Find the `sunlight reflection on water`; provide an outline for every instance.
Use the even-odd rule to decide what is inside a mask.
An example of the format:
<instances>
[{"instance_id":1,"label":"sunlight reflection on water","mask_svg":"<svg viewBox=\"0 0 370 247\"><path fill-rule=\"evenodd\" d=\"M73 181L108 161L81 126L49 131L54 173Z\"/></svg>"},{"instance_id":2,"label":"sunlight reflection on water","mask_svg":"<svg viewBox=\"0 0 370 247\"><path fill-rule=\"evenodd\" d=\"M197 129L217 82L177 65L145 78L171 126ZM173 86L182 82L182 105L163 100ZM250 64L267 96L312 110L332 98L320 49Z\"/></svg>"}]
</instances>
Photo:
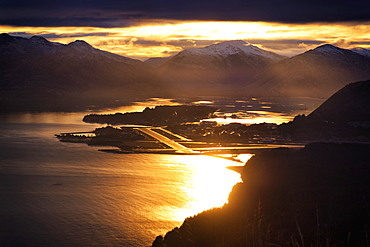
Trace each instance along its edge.
<instances>
[{"instance_id":1,"label":"sunlight reflection on water","mask_svg":"<svg viewBox=\"0 0 370 247\"><path fill-rule=\"evenodd\" d=\"M92 147L81 144L59 142L53 135L60 132L90 131L103 125L82 123L83 116L92 112L73 113L23 113L0 116L1 127L0 140L2 151L0 171L2 178L3 193L10 196L0 213L1 217L9 217L16 231L12 232L9 227L3 227L0 231L16 236L20 233L29 237L28 245L39 246L83 246L93 236L93 246L141 246L150 244L157 235L163 234L182 223L184 219L214 207L220 207L226 203L233 185L241 181L240 174L226 168L230 166L242 166L251 156L247 154L239 155L240 162L203 155L118 154L98 152L99 147ZM119 108L102 110L94 113L113 114L117 112L127 112L138 111L158 105L177 105L170 99L152 99ZM248 111L244 114L249 117L244 119L248 123L269 122L278 122L277 118L285 116L266 111ZM231 103L238 103L240 108L232 107L232 114L239 114L241 107L246 106L251 110L251 100L240 100ZM212 104L212 99L201 103ZM232 122L237 122L232 118L227 118Z\"/></svg>"},{"instance_id":2,"label":"sunlight reflection on water","mask_svg":"<svg viewBox=\"0 0 370 247\"><path fill-rule=\"evenodd\" d=\"M117 112L123 112L121 113L132 112L139 112L143 111L146 107L152 107L164 105L180 105L180 103L174 102L174 99L156 98L150 98L150 99L143 101L137 102L133 102L133 104L129 105L111 109L106 109L98 111L99 114L113 114Z\"/></svg>"},{"instance_id":3,"label":"sunlight reflection on water","mask_svg":"<svg viewBox=\"0 0 370 247\"><path fill-rule=\"evenodd\" d=\"M169 219L182 221L187 217L192 216L206 210L216 207L220 207L228 202L228 196L232 188L236 183L241 182L240 174L237 173L227 168L229 166L241 166L245 163L238 163L233 161L220 158L203 155L197 156L181 156L181 161L184 165L180 166L179 181L184 181L183 185L178 188L186 198L186 204L181 207L174 207L170 205L167 205L158 210L163 212L162 216ZM252 155L244 155L244 160L249 159Z\"/></svg>"}]
</instances>

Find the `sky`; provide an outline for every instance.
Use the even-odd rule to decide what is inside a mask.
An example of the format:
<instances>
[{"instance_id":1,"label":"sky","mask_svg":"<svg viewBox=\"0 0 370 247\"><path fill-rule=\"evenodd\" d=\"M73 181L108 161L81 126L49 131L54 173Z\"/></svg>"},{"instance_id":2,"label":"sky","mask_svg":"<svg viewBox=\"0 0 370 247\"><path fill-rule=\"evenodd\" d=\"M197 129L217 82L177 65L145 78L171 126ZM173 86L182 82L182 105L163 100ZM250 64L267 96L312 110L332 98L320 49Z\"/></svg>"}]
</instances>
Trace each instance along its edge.
<instances>
[{"instance_id":1,"label":"sky","mask_svg":"<svg viewBox=\"0 0 370 247\"><path fill-rule=\"evenodd\" d=\"M288 56L292 56L327 43L343 48L363 47L370 48L370 0L352 0L348 1L334 0L313 0L309 1L289 0L184 0L92 0L88 1L78 0L55 1L51 0L0 0L0 33L8 33L15 36L30 37L34 35L40 35L51 41L67 44L76 40L84 40L93 46L97 48L137 59L144 60L150 57L161 57L173 55L184 49L202 47L227 40L243 40L264 49Z\"/></svg>"}]
</instances>

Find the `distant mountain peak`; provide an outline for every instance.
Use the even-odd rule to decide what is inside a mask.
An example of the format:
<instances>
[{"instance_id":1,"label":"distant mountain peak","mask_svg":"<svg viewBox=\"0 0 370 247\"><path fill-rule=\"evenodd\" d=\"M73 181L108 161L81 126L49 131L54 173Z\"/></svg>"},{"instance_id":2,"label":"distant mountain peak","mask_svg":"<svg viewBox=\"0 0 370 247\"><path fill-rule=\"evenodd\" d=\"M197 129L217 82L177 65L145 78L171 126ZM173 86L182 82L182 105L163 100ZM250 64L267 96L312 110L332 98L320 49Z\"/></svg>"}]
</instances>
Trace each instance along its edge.
<instances>
[{"instance_id":1,"label":"distant mountain peak","mask_svg":"<svg viewBox=\"0 0 370 247\"><path fill-rule=\"evenodd\" d=\"M85 41L83 40L77 40L75 41L70 43L66 46L80 49L82 48L83 49L95 49L92 46Z\"/></svg>"},{"instance_id":2,"label":"distant mountain peak","mask_svg":"<svg viewBox=\"0 0 370 247\"><path fill-rule=\"evenodd\" d=\"M313 51L322 52L341 52L345 50L343 49L342 49L333 45L329 44L326 44L319 46L314 49L313 50Z\"/></svg>"},{"instance_id":3,"label":"distant mountain peak","mask_svg":"<svg viewBox=\"0 0 370 247\"><path fill-rule=\"evenodd\" d=\"M1 33L0 36L0 43L2 43L11 42L13 39L13 37L6 33Z\"/></svg>"},{"instance_id":4,"label":"distant mountain peak","mask_svg":"<svg viewBox=\"0 0 370 247\"><path fill-rule=\"evenodd\" d=\"M48 40L41 36L32 36L29 40L34 42L43 44L47 44L52 43L48 41Z\"/></svg>"},{"instance_id":5,"label":"distant mountain peak","mask_svg":"<svg viewBox=\"0 0 370 247\"><path fill-rule=\"evenodd\" d=\"M206 47L200 48L190 48L179 53L182 55L204 55L219 56L224 58L228 56L237 54L254 55L266 57L273 60L280 60L286 57L284 57L274 53L261 49L242 40L233 40L229 41L226 41L210 45Z\"/></svg>"},{"instance_id":6,"label":"distant mountain peak","mask_svg":"<svg viewBox=\"0 0 370 247\"><path fill-rule=\"evenodd\" d=\"M84 41L78 40L67 45L48 41L42 37L36 36L29 38L19 37L2 34L0 38L0 112L23 111L72 111L81 109L91 105L103 106L112 106L113 102L128 102L140 99L166 95L166 89L163 84L163 80L150 68L140 61L96 49Z\"/></svg>"},{"instance_id":7,"label":"distant mountain peak","mask_svg":"<svg viewBox=\"0 0 370 247\"><path fill-rule=\"evenodd\" d=\"M357 47L350 50L361 55L365 56L370 57L370 49L360 48L362 47Z\"/></svg>"},{"instance_id":8,"label":"distant mountain peak","mask_svg":"<svg viewBox=\"0 0 370 247\"><path fill-rule=\"evenodd\" d=\"M7 38L11 37L9 34L5 33L1 33L0 36L2 38L9 37Z\"/></svg>"},{"instance_id":9,"label":"distant mountain peak","mask_svg":"<svg viewBox=\"0 0 370 247\"><path fill-rule=\"evenodd\" d=\"M370 49L366 49L361 47L357 47L350 49L353 51L361 51L368 50Z\"/></svg>"}]
</instances>

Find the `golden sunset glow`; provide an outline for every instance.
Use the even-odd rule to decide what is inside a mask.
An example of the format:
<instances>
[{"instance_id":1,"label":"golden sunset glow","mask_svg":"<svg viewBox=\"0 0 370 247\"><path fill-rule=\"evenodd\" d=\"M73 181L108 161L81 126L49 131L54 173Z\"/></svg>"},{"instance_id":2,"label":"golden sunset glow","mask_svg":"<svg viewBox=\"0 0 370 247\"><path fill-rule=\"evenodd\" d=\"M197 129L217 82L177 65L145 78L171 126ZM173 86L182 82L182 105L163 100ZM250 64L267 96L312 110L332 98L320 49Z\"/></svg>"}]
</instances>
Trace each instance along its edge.
<instances>
[{"instance_id":1,"label":"golden sunset glow","mask_svg":"<svg viewBox=\"0 0 370 247\"><path fill-rule=\"evenodd\" d=\"M253 155L245 154L240 157L243 163L239 163L221 158L203 155L195 156L183 156L181 157L185 166L184 171L181 180L186 180L181 189L186 197L187 204L181 207L167 206L159 210L161 212L161 217L176 220L182 221L184 218L192 216L200 212L216 207L220 207L227 203L229 194L232 188L237 182L241 182L240 174L237 173L227 168L229 166L242 166Z\"/></svg>"},{"instance_id":2,"label":"golden sunset glow","mask_svg":"<svg viewBox=\"0 0 370 247\"><path fill-rule=\"evenodd\" d=\"M218 123L219 124L225 124L236 123L247 124L247 125L251 124L270 123L274 123L279 124L290 121L294 118L291 116L283 116L285 115L275 116L261 115L261 116L253 118L244 118L240 119L230 118L213 118L206 121L214 121Z\"/></svg>"},{"instance_id":3,"label":"golden sunset glow","mask_svg":"<svg viewBox=\"0 0 370 247\"><path fill-rule=\"evenodd\" d=\"M370 23L340 23L288 24L261 22L213 22L209 21L199 22L159 21L150 21L133 26L118 28L78 27L24 27L0 26L0 32L23 36L41 35L51 41L67 44L78 39L84 40L96 48L134 58L145 59L149 57L162 57L171 55L185 49L193 47L201 47L225 40L244 40L265 49L284 55L296 55L321 44L328 43L344 48L362 47L366 48L370 47Z\"/></svg>"}]
</instances>

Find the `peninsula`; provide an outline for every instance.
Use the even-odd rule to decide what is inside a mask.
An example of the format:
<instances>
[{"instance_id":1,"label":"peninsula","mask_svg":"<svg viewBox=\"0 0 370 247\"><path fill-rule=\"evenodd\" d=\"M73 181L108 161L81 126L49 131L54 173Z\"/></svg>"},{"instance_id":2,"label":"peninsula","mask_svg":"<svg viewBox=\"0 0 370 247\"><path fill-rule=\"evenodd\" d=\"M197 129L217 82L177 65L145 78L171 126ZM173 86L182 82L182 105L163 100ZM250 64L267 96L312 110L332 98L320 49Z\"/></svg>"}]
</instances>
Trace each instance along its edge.
<instances>
[{"instance_id":1,"label":"peninsula","mask_svg":"<svg viewBox=\"0 0 370 247\"><path fill-rule=\"evenodd\" d=\"M94 114L86 115L83 119L84 122L93 123L121 124L134 124L143 125L160 126L177 123L192 122L198 121L202 119L209 118L213 113L217 111L217 108L212 107L208 106L184 105L179 105L177 106L157 106L153 108L146 107L142 112L119 113L111 114Z\"/></svg>"}]
</instances>

